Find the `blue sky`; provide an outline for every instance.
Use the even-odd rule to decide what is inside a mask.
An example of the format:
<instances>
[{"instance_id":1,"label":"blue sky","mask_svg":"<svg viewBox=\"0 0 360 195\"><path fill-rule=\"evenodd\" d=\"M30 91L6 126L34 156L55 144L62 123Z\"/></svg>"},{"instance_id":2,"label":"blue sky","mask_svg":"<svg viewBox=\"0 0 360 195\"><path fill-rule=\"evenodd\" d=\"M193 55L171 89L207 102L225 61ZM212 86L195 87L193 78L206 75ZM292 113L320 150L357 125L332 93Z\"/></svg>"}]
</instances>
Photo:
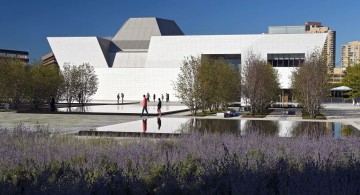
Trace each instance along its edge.
<instances>
[{"instance_id":1,"label":"blue sky","mask_svg":"<svg viewBox=\"0 0 360 195\"><path fill-rule=\"evenodd\" d=\"M336 63L340 61L340 46L354 40L360 40L360 1L354 0L350 1L346 0L341 1L337 0L318 1L310 0L295 1L287 0L234 0L228 1L206 0L183 0L179 1L163 0L63 0L36 0L30 1L22 0L12 1L1 0L0 13L0 48L18 50L29 50L31 59L37 59L51 51L50 47L45 37L50 36L89 36L110 37L114 36L124 22L130 17L156 17L175 20L185 34L191 35L210 34L255 34L267 32L268 26L277 25L302 25L308 21L318 21L332 29L337 31Z\"/></svg>"}]
</instances>

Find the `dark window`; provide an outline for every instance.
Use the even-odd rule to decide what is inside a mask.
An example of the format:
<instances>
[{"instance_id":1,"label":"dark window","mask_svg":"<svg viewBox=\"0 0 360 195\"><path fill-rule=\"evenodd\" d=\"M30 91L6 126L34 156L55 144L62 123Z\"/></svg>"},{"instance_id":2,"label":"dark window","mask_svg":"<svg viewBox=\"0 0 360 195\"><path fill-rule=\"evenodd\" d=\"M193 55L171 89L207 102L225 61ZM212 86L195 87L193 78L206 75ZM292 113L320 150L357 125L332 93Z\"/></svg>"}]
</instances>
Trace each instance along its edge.
<instances>
[{"instance_id":1,"label":"dark window","mask_svg":"<svg viewBox=\"0 0 360 195\"><path fill-rule=\"evenodd\" d=\"M289 64L288 59L284 59L284 67L289 67Z\"/></svg>"},{"instance_id":2,"label":"dark window","mask_svg":"<svg viewBox=\"0 0 360 195\"><path fill-rule=\"evenodd\" d=\"M287 54L269 54L267 55L268 59L267 59L270 64L274 67L298 67L301 60L301 63L303 63L305 59L305 54L303 53L291 53Z\"/></svg>"},{"instance_id":3,"label":"dark window","mask_svg":"<svg viewBox=\"0 0 360 195\"><path fill-rule=\"evenodd\" d=\"M278 67L284 67L284 63L282 59L279 59L278 62Z\"/></svg>"}]
</instances>

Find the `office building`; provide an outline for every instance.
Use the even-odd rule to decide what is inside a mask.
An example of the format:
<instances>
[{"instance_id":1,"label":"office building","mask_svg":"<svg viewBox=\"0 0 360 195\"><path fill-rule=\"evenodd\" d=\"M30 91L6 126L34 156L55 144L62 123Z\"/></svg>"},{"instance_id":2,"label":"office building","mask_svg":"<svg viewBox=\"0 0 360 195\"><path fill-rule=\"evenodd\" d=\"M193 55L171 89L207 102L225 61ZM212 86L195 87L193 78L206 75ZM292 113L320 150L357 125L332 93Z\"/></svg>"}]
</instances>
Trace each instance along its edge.
<instances>
[{"instance_id":1,"label":"office building","mask_svg":"<svg viewBox=\"0 0 360 195\"><path fill-rule=\"evenodd\" d=\"M29 61L29 52L27 51L10 50L5 49L0 49L0 58L16 58L22 60L24 62L28 63Z\"/></svg>"}]
</instances>

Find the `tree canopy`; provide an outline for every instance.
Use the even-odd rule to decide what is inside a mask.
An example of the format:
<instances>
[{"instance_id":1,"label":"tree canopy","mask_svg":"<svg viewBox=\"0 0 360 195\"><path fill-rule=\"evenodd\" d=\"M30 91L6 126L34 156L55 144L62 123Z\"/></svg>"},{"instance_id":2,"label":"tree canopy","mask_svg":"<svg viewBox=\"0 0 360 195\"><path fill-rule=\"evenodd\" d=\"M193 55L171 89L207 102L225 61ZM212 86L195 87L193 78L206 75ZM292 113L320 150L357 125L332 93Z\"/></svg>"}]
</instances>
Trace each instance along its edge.
<instances>
[{"instance_id":1,"label":"tree canopy","mask_svg":"<svg viewBox=\"0 0 360 195\"><path fill-rule=\"evenodd\" d=\"M232 67L223 59L213 59L205 57L204 58L191 56L185 58L176 82L174 84L174 88L177 93L176 95L184 104L188 106L193 114L195 115L197 110L202 109L203 111L215 109L218 110L220 106L225 108L229 102L240 101L240 76L238 71Z\"/></svg>"},{"instance_id":2,"label":"tree canopy","mask_svg":"<svg viewBox=\"0 0 360 195\"><path fill-rule=\"evenodd\" d=\"M344 85L353 89L347 93L349 96L349 98L356 98L360 97L360 63L352 66L349 66L347 69L347 74L344 78L343 81L343 85Z\"/></svg>"},{"instance_id":3,"label":"tree canopy","mask_svg":"<svg viewBox=\"0 0 360 195\"><path fill-rule=\"evenodd\" d=\"M329 93L329 83L328 85L329 76L327 72L327 68L325 57L318 51L314 51L309 55L303 65L302 63L294 73L293 71L292 80L292 84L294 95L298 102L302 103L305 110L309 113L312 118L314 118L318 115L321 104Z\"/></svg>"},{"instance_id":4,"label":"tree canopy","mask_svg":"<svg viewBox=\"0 0 360 195\"><path fill-rule=\"evenodd\" d=\"M279 92L279 87L278 74L276 70L264 60L261 60L260 56L253 53L250 50L247 55L248 56L245 62L242 74L242 95L248 102L250 106L250 110L252 115L256 113L263 113L272 100L276 98Z\"/></svg>"},{"instance_id":5,"label":"tree canopy","mask_svg":"<svg viewBox=\"0 0 360 195\"><path fill-rule=\"evenodd\" d=\"M69 107L70 107L73 101L77 100L83 105L91 100L91 96L95 94L98 88L98 79L93 67L86 63L78 66L66 64L63 67L62 73L63 77L63 83L61 87L61 95L62 93L61 99L67 102Z\"/></svg>"}]
</instances>

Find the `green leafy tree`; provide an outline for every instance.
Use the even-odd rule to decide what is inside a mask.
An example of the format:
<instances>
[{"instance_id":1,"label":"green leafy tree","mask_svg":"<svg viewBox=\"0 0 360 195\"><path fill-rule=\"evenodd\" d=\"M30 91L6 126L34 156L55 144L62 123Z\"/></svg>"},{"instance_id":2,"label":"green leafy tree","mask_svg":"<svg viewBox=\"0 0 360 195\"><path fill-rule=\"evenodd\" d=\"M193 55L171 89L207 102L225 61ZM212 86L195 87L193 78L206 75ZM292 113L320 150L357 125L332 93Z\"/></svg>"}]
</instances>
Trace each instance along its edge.
<instances>
[{"instance_id":1,"label":"green leafy tree","mask_svg":"<svg viewBox=\"0 0 360 195\"><path fill-rule=\"evenodd\" d=\"M0 86L1 94L0 96L2 101L10 103L16 110L23 99L26 93L26 89L28 81L28 66L22 61L18 59L14 58L1 58L0 63Z\"/></svg>"},{"instance_id":2,"label":"green leafy tree","mask_svg":"<svg viewBox=\"0 0 360 195\"><path fill-rule=\"evenodd\" d=\"M343 85L350 87L352 90L346 94L350 95L349 96L349 98L356 98L360 97L360 63L352 66L349 66L347 69L347 74L344 78L343 81Z\"/></svg>"},{"instance_id":3,"label":"green leafy tree","mask_svg":"<svg viewBox=\"0 0 360 195\"><path fill-rule=\"evenodd\" d=\"M93 67L86 63L79 66L78 69L80 76L80 85L78 91L80 95L80 101L82 105L85 105L83 104L91 101L91 96L93 96L96 92L98 88L98 80L97 76Z\"/></svg>"},{"instance_id":4,"label":"green leafy tree","mask_svg":"<svg viewBox=\"0 0 360 195\"><path fill-rule=\"evenodd\" d=\"M88 64L83 64L79 66L70 66L69 64L65 64L62 71L63 79L63 83L61 89L62 94L61 99L67 102L69 107L71 106L72 102L76 100L80 93L80 101L83 105L91 100L91 96L95 94L98 88L98 79L93 67Z\"/></svg>"},{"instance_id":5,"label":"green leafy tree","mask_svg":"<svg viewBox=\"0 0 360 195\"><path fill-rule=\"evenodd\" d=\"M271 101L275 99L279 91L279 87L278 74L276 70L264 60L261 60L259 55L256 55L250 51L249 51L247 55L248 56L245 62L242 74L242 96L247 99L250 106L251 115L254 115L256 113L264 113L265 109L269 105Z\"/></svg>"},{"instance_id":6,"label":"green leafy tree","mask_svg":"<svg viewBox=\"0 0 360 195\"><path fill-rule=\"evenodd\" d=\"M176 92L175 96L180 99L182 103L189 107L192 114L195 115L201 104L200 97L199 71L199 70L201 63L201 58L199 57L191 56L189 57L185 57L184 61L183 59L183 64L180 68L180 72L178 75L177 81L175 82L174 83L174 89Z\"/></svg>"},{"instance_id":7,"label":"green leafy tree","mask_svg":"<svg viewBox=\"0 0 360 195\"><path fill-rule=\"evenodd\" d=\"M240 77L239 72L235 69L223 59L215 59L205 58L201 60L201 64L199 73L199 77L201 97L202 104L204 109L209 109L210 111L214 109L218 110L221 105L224 109L229 102L239 101L240 83Z\"/></svg>"},{"instance_id":8,"label":"green leafy tree","mask_svg":"<svg viewBox=\"0 0 360 195\"><path fill-rule=\"evenodd\" d=\"M329 94L329 83L328 85L329 76L327 72L327 67L325 57L319 51L315 51L310 54L302 65L293 73L292 78L292 86L295 98L297 99L297 101L303 104L305 110L309 113L312 118L316 118L319 113L319 111L321 104Z\"/></svg>"},{"instance_id":9,"label":"green leafy tree","mask_svg":"<svg viewBox=\"0 0 360 195\"><path fill-rule=\"evenodd\" d=\"M48 65L42 65L42 61L34 61L30 67L29 81L28 92L29 99L35 106L37 109L41 104L48 103L50 94L57 98L59 88L63 81L62 76L59 69L56 65L52 64Z\"/></svg>"}]
</instances>

